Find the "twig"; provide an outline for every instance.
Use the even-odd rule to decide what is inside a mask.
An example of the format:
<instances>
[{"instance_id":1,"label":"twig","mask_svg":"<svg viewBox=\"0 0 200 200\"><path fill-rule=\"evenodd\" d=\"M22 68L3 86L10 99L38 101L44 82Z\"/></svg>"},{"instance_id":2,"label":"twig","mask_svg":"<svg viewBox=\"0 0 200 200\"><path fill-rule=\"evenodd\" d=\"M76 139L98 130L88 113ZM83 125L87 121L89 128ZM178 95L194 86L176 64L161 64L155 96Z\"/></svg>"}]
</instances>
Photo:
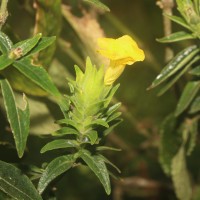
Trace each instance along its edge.
<instances>
[{"instance_id":1,"label":"twig","mask_svg":"<svg viewBox=\"0 0 200 200\"><path fill-rule=\"evenodd\" d=\"M7 6L8 2L8 0L3 0L1 1L0 14L0 29L1 29L5 22L8 16Z\"/></svg>"},{"instance_id":2,"label":"twig","mask_svg":"<svg viewBox=\"0 0 200 200\"><path fill-rule=\"evenodd\" d=\"M163 13L170 15L172 15L172 9L174 6L174 1L172 0L159 0L161 1L157 1L157 5L163 10ZM172 32L171 20L169 19L165 16L163 16L164 33L164 36L167 36L171 34ZM172 49L170 47L166 47L165 54L165 61L167 62L172 59L174 54L173 53Z\"/></svg>"}]
</instances>

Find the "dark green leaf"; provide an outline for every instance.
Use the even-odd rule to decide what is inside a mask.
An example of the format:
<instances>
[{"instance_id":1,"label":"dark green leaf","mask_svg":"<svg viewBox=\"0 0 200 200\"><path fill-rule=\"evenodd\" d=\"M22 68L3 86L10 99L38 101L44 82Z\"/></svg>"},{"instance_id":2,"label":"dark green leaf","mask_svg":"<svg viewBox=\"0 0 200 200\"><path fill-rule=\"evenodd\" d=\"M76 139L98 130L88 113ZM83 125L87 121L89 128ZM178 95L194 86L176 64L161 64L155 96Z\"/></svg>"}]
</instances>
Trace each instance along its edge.
<instances>
[{"instance_id":1,"label":"dark green leaf","mask_svg":"<svg viewBox=\"0 0 200 200\"><path fill-rule=\"evenodd\" d=\"M179 70L184 67L187 63L193 59L193 57L199 53L199 48L195 45L193 46L188 47L176 55L164 68L161 72L156 78L148 89L151 89L155 87L160 84L168 78L174 74Z\"/></svg>"},{"instance_id":2,"label":"dark green leaf","mask_svg":"<svg viewBox=\"0 0 200 200\"><path fill-rule=\"evenodd\" d=\"M195 38L192 34L184 32L185 31L179 31L181 32L177 32L165 37L158 39L157 40L158 42L163 43L171 43L184 40L191 39L195 39Z\"/></svg>"},{"instance_id":3,"label":"dark green leaf","mask_svg":"<svg viewBox=\"0 0 200 200\"><path fill-rule=\"evenodd\" d=\"M11 49L13 44L12 43L12 42L7 35L0 31L0 50L3 54L7 54Z\"/></svg>"},{"instance_id":4,"label":"dark green leaf","mask_svg":"<svg viewBox=\"0 0 200 200\"><path fill-rule=\"evenodd\" d=\"M98 0L82 0L84 1L94 5L95 7L96 5L96 7L109 12L110 10L106 5L102 3Z\"/></svg>"},{"instance_id":5,"label":"dark green leaf","mask_svg":"<svg viewBox=\"0 0 200 200\"><path fill-rule=\"evenodd\" d=\"M46 48L55 42L56 38L55 36L51 37L42 37L34 48L29 52L28 56L30 56L41 51L42 50Z\"/></svg>"},{"instance_id":6,"label":"dark green leaf","mask_svg":"<svg viewBox=\"0 0 200 200\"><path fill-rule=\"evenodd\" d=\"M40 196L35 188L32 183L27 176L23 175L21 171L12 165L9 164L2 161L0 161L0 190L12 197L12 199L19 200L42 200L41 196Z\"/></svg>"},{"instance_id":7,"label":"dark green leaf","mask_svg":"<svg viewBox=\"0 0 200 200\"><path fill-rule=\"evenodd\" d=\"M30 119L29 107L26 99L24 95L24 109L21 109L17 108L15 101L15 98L11 87L9 83L6 79L2 79L1 81L0 79L3 97L4 102L8 119L9 122L14 136L16 146L19 157L22 157L26 146L26 143L29 131Z\"/></svg>"},{"instance_id":8,"label":"dark green leaf","mask_svg":"<svg viewBox=\"0 0 200 200\"><path fill-rule=\"evenodd\" d=\"M62 156L58 157L49 163L41 177L39 181L38 188L39 194L42 194L45 189L51 181L68 170L72 167L75 161L75 159L73 155L68 155L66 156Z\"/></svg>"},{"instance_id":9,"label":"dark green leaf","mask_svg":"<svg viewBox=\"0 0 200 200\"><path fill-rule=\"evenodd\" d=\"M172 160L172 179L174 184L175 190L176 196L177 194L178 199L184 200L188 200L191 199L192 193L192 189L190 181L189 173L188 173L186 165L185 156L184 146L181 146L179 150Z\"/></svg>"},{"instance_id":10,"label":"dark green leaf","mask_svg":"<svg viewBox=\"0 0 200 200\"><path fill-rule=\"evenodd\" d=\"M175 113L176 116L180 115L189 105L196 95L200 88L200 81L192 81L188 83L186 84L188 85L186 85L179 101L177 105L177 107Z\"/></svg>"},{"instance_id":11,"label":"dark green leaf","mask_svg":"<svg viewBox=\"0 0 200 200\"><path fill-rule=\"evenodd\" d=\"M0 70L3 70L4 69L13 63L15 61L12 59L8 58L8 56L3 54L3 55L0 56Z\"/></svg>"},{"instance_id":12,"label":"dark green leaf","mask_svg":"<svg viewBox=\"0 0 200 200\"><path fill-rule=\"evenodd\" d=\"M80 156L83 160L88 166L96 175L104 187L105 190L107 194L110 194L111 190L110 181L108 171L105 164L103 159L99 156L95 155L96 156L92 156L89 151L83 150L85 151L82 151Z\"/></svg>"},{"instance_id":13,"label":"dark green leaf","mask_svg":"<svg viewBox=\"0 0 200 200\"><path fill-rule=\"evenodd\" d=\"M197 96L191 106L189 113L194 114L192 113L199 112L200 110L200 96L198 96L198 98Z\"/></svg>"},{"instance_id":14,"label":"dark green leaf","mask_svg":"<svg viewBox=\"0 0 200 200\"><path fill-rule=\"evenodd\" d=\"M193 75L200 76L200 66L198 66L194 68L190 71L188 72Z\"/></svg>"},{"instance_id":15,"label":"dark green leaf","mask_svg":"<svg viewBox=\"0 0 200 200\"><path fill-rule=\"evenodd\" d=\"M25 55L32 49L34 48L32 47L35 47L42 36L42 34L40 33L31 38L23 41L21 41L18 43L14 45L13 46L9 54L9 58L14 59L18 59Z\"/></svg>"},{"instance_id":16,"label":"dark green leaf","mask_svg":"<svg viewBox=\"0 0 200 200\"><path fill-rule=\"evenodd\" d=\"M175 77L174 76L171 80L170 79L168 83L166 83L166 85L162 88L158 94L158 96L159 96L165 93L172 85L176 83L176 82L181 76L185 74L185 73L192 65L193 64L199 60L199 56L195 56L197 57L193 57L195 58L193 59L185 66L183 70L176 74Z\"/></svg>"},{"instance_id":17,"label":"dark green leaf","mask_svg":"<svg viewBox=\"0 0 200 200\"><path fill-rule=\"evenodd\" d=\"M50 77L47 72L43 67L39 66L33 64L31 59L25 58L18 61L15 61L13 65L17 69L23 74L46 91L50 93L51 95L56 96L60 96L60 94L58 90L53 83Z\"/></svg>"},{"instance_id":18,"label":"dark green leaf","mask_svg":"<svg viewBox=\"0 0 200 200\"><path fill-rule=\"evenodd\" d=\"M160 139L159 156L159 160L164 171L167 175L170 175L171 171L171 163L174 156L178 151L179 148L181 144L181 133L180 135L176 128L177 124L176 119L173 114L171 115L170 115L166 118L161 127L160 134Z\"/></svg>"},{"instance_id":19,"label":"dark green leaf","mask_svg":"<svg viewBox=\"0 0 200 200\"><path fill-rule=\"evenodd\" d=\"M44 153L48 151L57 149L66 148L76 148L78 145L78 143L74 140L58 139L59 140L55 140L46 144L41 150L41 151L39 152Z\"/></svg>"}]
</instances>

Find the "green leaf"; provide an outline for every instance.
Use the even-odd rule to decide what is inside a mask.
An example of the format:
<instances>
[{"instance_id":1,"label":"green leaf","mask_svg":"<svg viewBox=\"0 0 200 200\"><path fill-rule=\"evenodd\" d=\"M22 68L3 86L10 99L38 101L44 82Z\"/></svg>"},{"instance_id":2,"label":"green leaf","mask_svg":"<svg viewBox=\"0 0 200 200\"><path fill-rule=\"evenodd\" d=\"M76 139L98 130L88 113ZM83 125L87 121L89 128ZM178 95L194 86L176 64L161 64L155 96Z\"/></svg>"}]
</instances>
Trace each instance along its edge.
<instances>
[{"instance_id":1,"label":"green leaf","mask_svg":"<svg viewBox=\"0 0 200 200\"><path fill-rule=\"evenodd\" d=\"M51 134L56 136L71 135L71 134L78 135L79 133L79 132L73 128L67 127L63 127L57 131Z\"/></svg>"},{"instance_id":2,"label":"green leaf","mask_svg":"<svg viewBox=\"0 0 200 200\"><path fill-rule=\"evenodd\" d=\"M178 24L186 28L191 31L191 28L190 27L184 19L180 17L172 15L169 15L165 13L164 16L168 17L169 19Z\"/></svg>"},{"instance_id":3,"label":"green leaf","mask_svg":"<svg viewBox=\"0 0 200 200\"><path fill-rule=\"evenodd\" d=\"M0 161L0 190L12 197L12 199L19 200L42 200L41 196L40 196L35 188L32 183L27 176L23 175L21 171L12 165L4 162L2 161Z\"/></svg>"},{"instance_id":4,"label":"green leaf","mask_svg":"<svg viewBox=\"0 0 200 200\"><path fill-rule=\"evenodd\" d=\"M188 200L191 199L192 194L192 190L191 186L190 179L187 169L186 165L185 156L184 146L181 146L179 150L172 160L172 179L174 184L175 190L176 196L177 194L178 199L184 200Z\"/></svg>"},{"instance_id":5,"label":"green leaf","mask_svg":"<svg viewBox=\"0 0 200 200\"><path fill-rule=\"evenodd\" d=\"M74 148L78 147L78 143L74 140L58 139L59 140L55 140L46 144L41 150L41 151L39 152L44 153L48 151L57 149L66 148Z\"/></svg>"},{"instance_id":6,"label":"green leaf","mask_svg":"<svg viewBox=\"0 0 200 200\"><path fill-rule=\"evenodd\" d=\"M188 83L187 84L184 89L180 99L177 105L177 107L175 113L176 116L180 115L189 105L196 95L200 88L200 81L192 81Z\"/></svg>"},{"instance_id":7,"label":"green leaf","mask_svg":"<svg viewBox=\"0 0 200 200\"><path fill-rule=\"evenodd\" d=\"M104 150L108 151L106 150L117 151L121 151L121 149L111 147L107 146L99 146L95 149L98 151L106 151Z\"/></svg>"},{"instance_id":8,"label":"green leaf","mask_svg":"<svg viewBox=\"0 0 200 200\"><path fill-rule=\"evenodd\" d=\"M187 155L191 155L191 154L194 149L196 145L197 138L198 132L198 123L199 123L198 119L194 118L195 119L188 120L188 122L186 128L188 129L190 136L189 141L189 145L187 151Z\"/></svg>"},{"instance_id":9,"label":"green leaf","mask_svg":"<svg viewBox=\"0 0 200 200\"><path fill-rule=\"evenodd\" d=\"M162 43L171 43L184 40L190 39L194 39L197 38L192 35L192 34L182 31L174 33L162 38L159 39L155 39L159 42Z\"/></svg>"},{"instance_id":10,"label":"green leaf","mask_svg":"<svg viewBox=\"0 0 200 200\"><path fill-rule=\"evenodd\" d=\"M167 175L170 175L171 171L171 166L172 160L174 156L178 151L180 146L181 146L181 134L176 130L177 123L176 119L173 114L171 114L165 119L161 127L160 132L160 139L159 156L159 160L164 171Z\"/></svg>"},{"instance_id":11,"label":"green leaf","mask_svg":"<svg viewBox=\"0 0 200 200\"><path fill-rule=\"evenodd\" d=\"M83 160L88 166L95 174L98 178L104 187L105 190L108 195L111 193L111 188L110 183L109 174L103 159L99 156L98 155L92 156L89 151L83 150L80 155L80 156Z\"/></svg>"},{"instance_id":12,"label":"green leaf","mask_svg":"<svg viewBox=\"0 0 200 200\"><path fill-rule=\"evenodd\" d=\"M41 51L42 50L43 50L55 42L56 38L57 37L54 36L50 37L42 37L34 48L29 52L28 56L30 56Z\"/></svg>"},{"instance_id":13,"label":"green leaf","mask_svg":"<svg viewBox=\"0 0 200 200\"><path fill-rule=\"evenodd\" d=\"M200 66L197 66L190 71L188 72L193 75L200 76Z\"/></svg>"},{"instance_id":14,"label":"green leaf","mask_svg":"<svg viewBox=\"0 0 200 200\"><path fill-rule=\"evenodd\" d=\"M109 126L107 122L105 120L101 119L97 119L93 121L89 124L94 125L99 125L103 126L107 128L109 128Z\"/></svg>"},{"instance_id":15,"label":"green leaf","mask_svg":"<svg viewBox=\"0 0 200 200\"><path fill-rule=\"evenodd\" d=\"M183 70L176 74L175 77L174 76L171 80L170 79L168 83L166 83L166 85L159 91L158 96L159 96L165 93L172 85L176 83L176 82L181 76L185 74L185 73L194 63L198 61L200 57L199 56L195 56L197 57L193 57L195 58L193 59L185 66Z\"/></svg>"},{"instance_id":16,"label":"green leaf","mask_svg":"<svg viewBox=\"0 0 200 200\"><path fill-rule=\"evenodd\" d=\"M96 143L95 142L97 141L98 138L98 134L97 131L93 130L91 132L90 130L87 134L88 138L89 138L92 145Z\"/></svg>"},{"instance_id":17,"label":"green leaf","mask_svg":"<svg viewBox=\"0 0 200 200\"><path fill-rule=\"evenodd\" d=\"M148 90L153 88L160 84L168 78L174 74L179 70L184 67L187 63L193 59L193 57L199 53L199 48L195 45L186 48L175 56L164 68L161 72L156 78L148 89Z\"/></svg>"},{"instance_id":18,"label":"green leaf","mask_svg":"<svg viewBox=\"0 0 200 200\"><path fill-rule=\"evenodd\" d=\"M3 54L7 54L11 49L13 44L12 43L12 42L7 35L0 31L0 50Z\"/></svg>"},{"instance_id":19,"label":"green leaf","mask_svg":"<svg viewBox=\"0 0 200 200\"><path fill-rule=\"evenodd\" d=\"M33 64L31 59L25 58L18 61L15 61L13 65L14 65L14 67L31 80L38 85L43 89L51 94L51 95L56 96L60 96L60 94L58 90L53 83L50 77L47 72L43 67L39 66Z\"/></svg>"},{"instance_id":20,"label":"green leaf","mask_svg":"<svg viewBox=\"0 0 200 200\"><path fill-rule=\"evenodd\" d=\"M75 161L75 159L73 155L69 155L65 156L62 156L58 157L49 163L41 177L38 184L38 188L39 194L42 194L45 189L51 181L68 170L72 167Z\"/></svg>"},{"instance_id":21,"label":"green leaf","mask_svg":"<svg viewBox=\"0 0 200 200\"><path fill-rule=\"evenodd\" d=\"M192 114L200 111L200 96L197 96L194 100L189 111L189 113L191 113Z\"/></svg>"},{"instance_id":22,"label":"green leaf","mask_svg":"<svg viewBox=\"0 0 200 200\"><path fill-rule=\"evenodd\" d=\"M120 101L119 103L114 104L113 106L109 107L108 111L106 113L107 116L109 116L115 112L121 105Z\"/></svg>"},{"instance_id":23,"label":"green leaf","mask_svg":"<svg viewBox=\"0 0 200 200\"><path fill-rule=\"evenodd\" d=\"M3 97L4 102L8 119L9 122L14 136L16 146L18 154L20 158L22 157L26 146L26 143L29 131L30 119L30 115L28 103L25 96L24 95L23 101L24 99L24 109L22 109L18 108L15 102L15 99L14 94L11 87L9 83L6 79L2 79L0 80Z\"/></svg>"},{"instance_id":24,"label":"green leaf","mask_svg":"<svg viewBox=\"0 0 200 200\"><path fill-rule=\"evenodd\" d=\"M98 0L84 0L82 1L87 2L94 5L95 7L96 5L96 7L109 12L110 10L106 5L102 3Z\"/></svg>"},{"instance_id":25,"label":"green leaf","mask_svg":"<svg viewBox=\"0 0 200 200\"><path fill-rule=\"evenodd\" d=\"M32 51L30 50L34 48L32 47L35 47L42 36L42 34L40 33L31 38L23 41L21 41L14 45L13 46L9 54L9 58L14 59L18 59L24 56L30 51Z\"/></svg>"},{"instance_id":26,"label":"green leaf","mask_svg":"<svg viewBox=\"0 0 200 200\"><path fill-rule=\"evenodd\" d=\"M8 56L3 54L3 55L0 56L0 70L3 70L4 69L13 63L15 61L12 59L8 58Z\"/></svg>"}]
</instances>

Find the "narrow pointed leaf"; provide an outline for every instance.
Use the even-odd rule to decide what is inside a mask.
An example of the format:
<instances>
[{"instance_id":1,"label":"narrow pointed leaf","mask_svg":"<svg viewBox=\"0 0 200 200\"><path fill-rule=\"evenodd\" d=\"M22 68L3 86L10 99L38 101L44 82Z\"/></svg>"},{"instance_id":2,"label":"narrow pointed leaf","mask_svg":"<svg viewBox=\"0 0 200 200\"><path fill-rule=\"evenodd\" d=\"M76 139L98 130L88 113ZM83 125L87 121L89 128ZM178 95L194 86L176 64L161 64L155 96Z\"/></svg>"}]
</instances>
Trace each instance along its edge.
<instances>
[{"instance_id":1,"label":"narrow pointed leaf","mask_svg":"<svg viewBox=\"0 0 200 200\"><path fill-rule=\"evenodd\" d=\"M21 41L18 43L14 45L13 45L12 49L9 54L9 57L12 58L16 59L20 58L25 55L32 49L34 48L32 47L35 47L42 36L42 34L40 33L31 38L23 41Z\"/></svg>"},{"instance_id":2,"label":"narrow pointed leaf","mask_svg":"<svg viewBox=\"0 0 200 200\"><path fill-rule=\"evenodd\" d=\"M89 151L83 150L80 156L83 160L88 166L95 174L98 178L104 187L105 190L107 194L110 194L111 190L109 175L109 174L103 159L99 156L95 155L96 156L92 156Z\"/></svg>"},{"instance_id":3,"label":"narrow pointed leaf","mask_svg":"<svg viewBox=\"0 0 200 200\"><path fill-rule=\"evenodd\" d=\"M95 149L97 149L97 151L105 151L109 150L114 151L120 151L122 150L117 148L106 146L99 146Z\"/></svg>"},{"instance_id":4,"label":"narrow pointed leaf","mask_svg":"<svg viewBox=\"0 0 200 200\"><path fill-rule=\"evenodd\" d=\"M8 195L12 197L12 199L19 200L42 200L41 196L38 193L34 186L30 180L27 176L23 175L21 171L12 165L4 162L2 161L0 161L0 190L1 190Z\"/></svg>"},{"instance_id":5,"label":"narrow pointed leaf","mask_svg":"<svg viewBox=\"0 0 200 200\"><path fill-rule=\"evenodd\" d=\"M0 51L4 54L8 53L11 49L13 44L12 43L12 42L7 35L0 31Z\"/></svg>"},{"instance_id":6,"label":"narrow pointed leaf","mask_svg":"<svg viewBox=\"0 0 200 200\"><path fill-rule=\"evenodd\" d=\"M191 29L190 27L184 19L180 17L172 15L164 14L164 15L174 22L188 29L188 30L192 30Z\"/></svg>"},{"instance_id":7,"label":"narrow pointed leaf","mask_svg":"<svg viewBox=\"0 0 200 200\"><path fill-rule=\"evenodd\" d=\"M93 130L88 133L87 134L88 138L89 138L92 145L96 143L94 142L96 142L98 138L98 134L97 131Z\"/></svg>"},{"instance_id":8,"label":"narrow pointed leaf","mask_svg":"<svg viewBox=\"0 0 200 200\"><path fill-rule=\"evenodd\" d=\"M8 55L5 54L4 56L4 54L0 56L0 70L2 70L11 65L14 61L14 60L9 58Z\"/></svg>"},{"instance_id":9,"label":"narrow pointed leaf","mask_svg":"<svg viewBox=\"0 0 200 200\"><path fill-rule=\"evenodd\" d=\"M193 102L190 109L189 113L194 114L192 113L199 112L200 110L200 96L197 96Z\"/></svg>"},{"instance_id":10,"label":"narrow pointed leaf","mask_svg":"<svg viewBox=\"0 0 200 200\"><path fill-rule=\"evenodd\" d=\"M23 110L17 107L15 100L14 94L11 87L9 83L6 79L1 79L3 80L0 80L2 90L3 98L5 106L8 119L9 122L12 130L16 146L19 157L22 157L26 146L26 143L29 131L30 120L30 116L29 107L26 99L24 95L24 99L25 105Z\"/></svg>"},{"instance_id":11,"label":"narrow pointed leaf","mask_svg":"<svg viewBox=\"0 0 200 200\"><path fill-rule=\"evenodd\" d=\"M75 161L75 159L73 155L69 155L65 156L62 156L58 157L49 163L41 177L39 181L38 188L39 194L42 194L45 189L51 181L68 170L72 167Z\"/></svg>"},{"instance_id":12,"label":"narrow pointed leaf","mask_svg":"<svg viewBox=\"0 0 200 200\"><path fill-rule=\"evenodd\" d=\"M78 135L79 133L79 132L73 128L67 127L63 127L57 131L51 134L56 136L71 135L71 134Z\"/></svg>"},{"instance_id":13,"label":"narrow pointed leaf","mask_svg":"<svg viewBox=\"0 0 200 200\"><path fill-rule=\"evenodd\" d=\"M181 32L178 32L171 34L168 36L158 39L157 40L158 42L163 43L171 43L184 40L190 39L194 39L197 37L195 37L191 34L183 31L179 31Z\"/></svg>"},{"instance_id":14,"label":"narrow pointed leaf","mask_svg":"<svg viewBox=\"0 0 200 200\"><path fill-rule=\"evenodd\" d=\"M179 101L177 105L177 107L175 113L176 116L180 115L189 105L196 95L200 88L200 81L192 81L188 83L186 84L188 85L186 85Z\"/></svg>"},{"instance_id":15,"label":"narrow pointed leaf","mask_svg":"<svg viewBox=\"0 0 200 200\"><path fill-rule=\"evenodd\" d=\"M193 57L199 53L199 48L196 45L188 47L179 53L165 66L161 72L156 78L148 89L151 89L155 87L160 84L174 74L179 70L184 67L187 63L193 59Z\"/></svg>"},{"instance_id":16,"label":"narrow pointed leaf","mask_svg":"<svg viewBox=\"0 0 200 200\"><path fill-rule=\"evenodd\" d=\"M190 71L188 72L193 75L200 76L200 66L198 66L194 68Z\"/></svg>"},{"instance_id":17,"label":"narrow pointed leaf","mask_svg":"<svg viewBox=\"0 0 200 200\"><path fill-rule=\"evenodd\" d=\"M46 144L41 150L41 151L39 152L44 153L48 151L57 149L66 148L76 148L78 145L78 143L74 140L58 139L59 140L55 140Z\"/></svg>"},{"instance_id":18,"label":"narrow pointed leaf","mask_svg":"<svg viewBox=\"0 0 200 200\"><path fill-rule=\"evenodd\" d=\"M38 85L43 89L51 94L51 95L56 96L60 96L60 94L58 90L53 83L50 77L47 72L43 67L39 66L33 64L31 59L25 58L18 61L15 61L14 66L14 67L31 80Z\"/></svg>"},{"instance_id":19,"label":"narrow pointed leaf","mask_svg":"<svg viewBox=\"0 0 200 200\"><path fill-rule=\"evenodd\" d=\"M94 5L95 6L101 9L109 12L110 10L106 5L102 3L98 0L82 0L84 1Z\"/></svg>"}]
</instances>

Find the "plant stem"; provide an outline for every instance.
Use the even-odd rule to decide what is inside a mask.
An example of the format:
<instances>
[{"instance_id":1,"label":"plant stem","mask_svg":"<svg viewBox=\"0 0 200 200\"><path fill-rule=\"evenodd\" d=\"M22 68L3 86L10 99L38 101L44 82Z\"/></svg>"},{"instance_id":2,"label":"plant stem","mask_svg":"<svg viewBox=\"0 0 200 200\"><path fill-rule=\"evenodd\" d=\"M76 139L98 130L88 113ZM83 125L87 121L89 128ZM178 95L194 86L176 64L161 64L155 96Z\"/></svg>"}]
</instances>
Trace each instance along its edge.
<instances>
[{"instance_id":1,"label":"plant stem","mask_svg":"<svg viewBox=\"0 0 200 200\"><path fill-rule=\"evenodd\" d=\"M3 0L1 1L0 14L0 29L1 29L5 22L7 18L8 14L7 8L8 0Z\"/></svg>"}]
</instances>

